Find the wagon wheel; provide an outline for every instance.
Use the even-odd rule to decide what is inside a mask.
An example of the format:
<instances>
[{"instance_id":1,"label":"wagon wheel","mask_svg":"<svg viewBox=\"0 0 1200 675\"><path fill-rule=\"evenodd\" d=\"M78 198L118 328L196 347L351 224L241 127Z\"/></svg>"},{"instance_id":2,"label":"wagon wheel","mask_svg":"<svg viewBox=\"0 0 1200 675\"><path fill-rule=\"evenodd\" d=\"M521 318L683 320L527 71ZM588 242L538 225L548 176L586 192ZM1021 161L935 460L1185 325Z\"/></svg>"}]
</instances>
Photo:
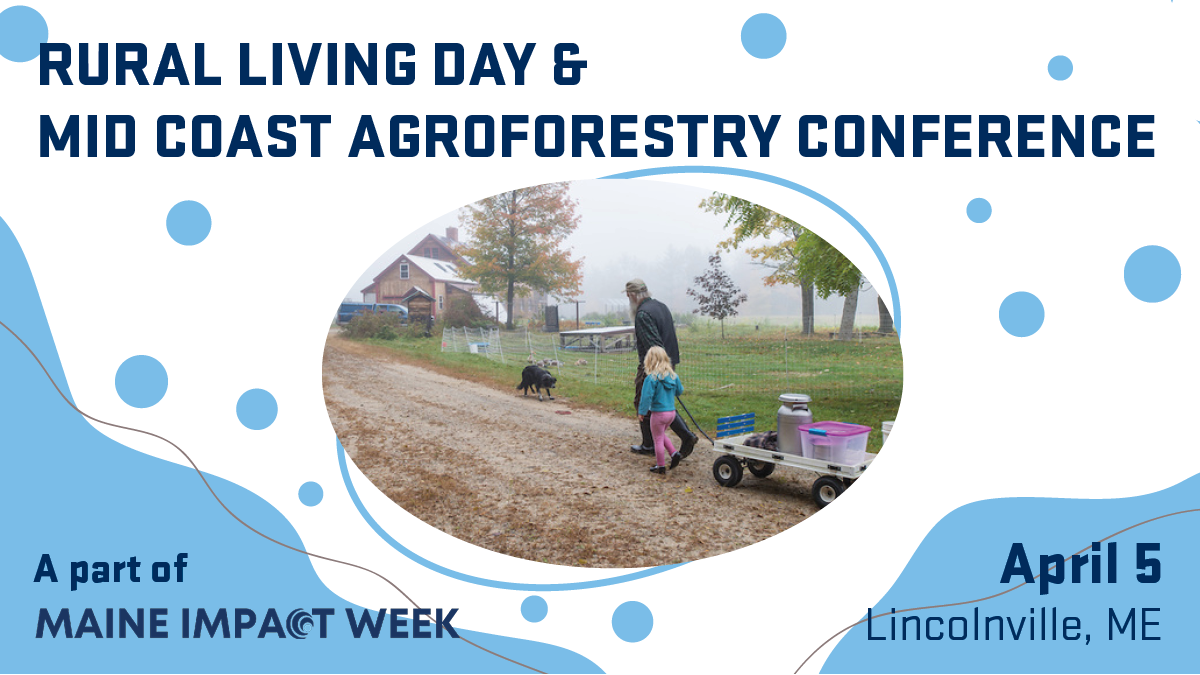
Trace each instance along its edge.
<instances>
[{"instance_id":1,"label":"wagon wheel","mask_svg":"<svg viewBox=\"0 0 1200 675\"><path fill-rule=\"evenodd\" d=\"M724 487L734 487L739 484L743 476L743 470L740 461L732 455L724 455L715 461L713 467L713 473L714 477L719 484Z\"/></svg>"},{"instance_id":2,"label":"wagon wheel","mask_svg":"<svg viewBox=\"0 0 1200 675\"><path fill-rule=\"evenodd\" d=\"M776 466L774 463L762 461L748 460L747 463L747 467L753 475L759 478L765 478L772 474Z\"/></svg>"},{"instance_id":3,"label":"wagon wheel","mask_svg":"<svg viewBox=\"0 0 1200 675\"><path fill-rule=\"evenodd\" d=\"M845 488L841 480L833 476L823 476L814 481L812 488L812 498L817 504L819 508L823 508L832 502L844 492Z\"/></svg>"}]
</instances>

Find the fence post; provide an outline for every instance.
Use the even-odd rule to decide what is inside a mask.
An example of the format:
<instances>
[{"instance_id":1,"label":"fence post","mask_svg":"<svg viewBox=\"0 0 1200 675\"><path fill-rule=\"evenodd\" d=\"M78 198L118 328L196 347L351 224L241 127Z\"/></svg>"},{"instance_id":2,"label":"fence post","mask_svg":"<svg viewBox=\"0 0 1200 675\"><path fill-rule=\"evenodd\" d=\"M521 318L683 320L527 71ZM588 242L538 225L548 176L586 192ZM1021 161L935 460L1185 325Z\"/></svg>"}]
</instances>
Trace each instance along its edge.
<instances>
[{"instance_id":1,"label":"fence post","mask_svg":"<svg viewBox=\"0 0 1200 675\"><path fill-rule=\"evenodd\" d=\"M561 379L561 361L560 361L557 349L557 342L554 334L550 334L549 337L550 341L554 350L554 357L556 365L556 370L558 374L558 378Z\"/></svg>"},{"instance_id":2,"label":"fence post","mask_svg":"<svg viewBox=\"0 0 1200 675\"><path fill-rule=\"evenodd\" d=\"M600 358L600 352L597 347L593 347L594 363L594 384L598 384L598 366Z\"/></svg>"},{"instance_id":3,"label":"fence post","mask_svg":"<svg viewBox=\"0 0 1200 675\"><path fill-rule=\"evenodd\" d=\"M787 338L786 323L783 328L783 332L785 351L785 386L790 394L791 391L790 378L789 346Z\"/></svg>"}]
</instances>

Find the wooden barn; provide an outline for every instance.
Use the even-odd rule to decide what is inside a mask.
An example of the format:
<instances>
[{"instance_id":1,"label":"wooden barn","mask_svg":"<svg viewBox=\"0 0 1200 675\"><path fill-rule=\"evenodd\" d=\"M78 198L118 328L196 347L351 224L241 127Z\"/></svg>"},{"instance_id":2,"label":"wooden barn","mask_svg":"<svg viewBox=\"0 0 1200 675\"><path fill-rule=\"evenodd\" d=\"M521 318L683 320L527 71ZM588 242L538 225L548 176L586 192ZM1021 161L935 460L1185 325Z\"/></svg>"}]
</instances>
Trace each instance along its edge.
<instances>
[{"instance_id":1,"label":"wooden barn","mask_svg":"<svg viewBox=\"0 0 1200 675\"><path fill-rule=\"evenodd\" d=\"M454 250L459 247L458 228L447 226L445 235L429 234L375 277L370 285L360 290L364 303L401 304L409 309L410 321L425 320L432 315L435 319L455 295L462 294L472 298L487 315L495 315L498 310L501 323L506 320L508 309L505 304L489 296L480 295L478 284L459 277L457 266L464 259ZM544 293L515 299L517 317L533 316L546 301Z\"/></svg>"},{"instance_id":2,"label":"wooden barn","mask_svg":"<svg viewBox=\"0 0 1200 675\"><path fill-rule=\"evenodd\" d=\"M372 283L361 291L364 302L405 305L410 310L410 322L433 315L435 320L454 294L464 294L471 298L477 292L478 284L459 277L457 266L463 259L454 251L458 244L458 228L449 227L445 236L429 234L406 253L400 256L374 278Z\"/></svg>"}]
</instances>

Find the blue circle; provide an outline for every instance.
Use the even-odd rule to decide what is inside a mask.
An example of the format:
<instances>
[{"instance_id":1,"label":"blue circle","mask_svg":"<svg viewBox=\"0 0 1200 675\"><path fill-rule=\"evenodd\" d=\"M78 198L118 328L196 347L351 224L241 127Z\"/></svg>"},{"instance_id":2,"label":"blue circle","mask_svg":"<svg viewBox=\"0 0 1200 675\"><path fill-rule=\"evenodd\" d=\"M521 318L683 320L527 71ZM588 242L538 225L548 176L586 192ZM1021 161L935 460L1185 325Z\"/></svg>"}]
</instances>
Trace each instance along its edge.
<instances>
[{"instance_id":1,"label":"blue circle","mask_svg":"<svg viewBox=\"0 0 1200 675\"><path fill-rule=\"evenodd\" d=\"M1028 337L1037 332L1043 324L1045 316L1044 308L1039 298L1031 293L1025 292L1015 292L1006 297L1000 307L999 316L1002 327L1010 334L1017 337Z\"/></svg>"},{"instance_id":2,"label":"blue circle","mask_svg":"<svg viewBox=\"0 0 1200 675\"><path fill-rule=\"evenodd\" d=\"M651 610L645 605L636 601L630 601L622 604L614 611L612 619L612 626L616 635L625 642L635 643L644 640L650 633L653 627L653 616Z\"/></svg>"},{"instance_id":3,"label":"blue circle","mask_svg":"<svg viewBox=\"0 0 1200 675\"><path fill-rule=\"evenodd\" d=\"M254 430L261 430L267 428L275 421L278 411L278 406L274 397L268 392L262 389L253 389L244 393L238 400L236 408L238 418L245 427Z\"/></svg>"},{"instance_id":4,"label":"blue circle","mask_svg":"<svg viewBox=\"0 0 1200 675\"><path fill-rule=\"evenodd\" d=\"M548 604L542 597L535 595L531 595L524 599L521 606L521 614L527 621L535 623L542 621L548 615Z\"/></svg>"},{"instance_id":5,"label":"blue circle","mask_svg":"<svg viewBox=\"0 0 1200 675\"><path fill-rule=\"evenodd\" d=\"M176 204L169 212L167 218L167 228L170 235L177 243L187 246L195 245L205 240L211 229L212 220L208 210L200 203L193 201L183 201Z\"/></svg>"},{"instance_id":6,"label":"blue circle","mask_svg":"<svg viewBox=\"0 0 1200 675\"><path fill-rule=\"evenodd\" d=\"M0 13L0 55L12 62L27 62L39 56L41 44L48 41L48 26L42 15L32 8L24 6L12 6Z\"/></svg>"},{"instance_id":7,"label":"blue circle","mask_svg":"<svg viewBox=\"0 0 1200 675\"><path fill-rule=\"evenodd\" d=\"M1129 256L1124 268L1124 281L1129 291L1138 299L1148 303L1160 302L1172 296L1178 288L1181 280L1181 266L1174 254L1166 248L1154 245L1141 247Z\"/></svg>"},{"instance_id":8,"label":"blue circle","mask_svg":"<svg viewBox=\"0 0 1200 675\"><path fill-rule=\"evenodd\" d=\"M167 372L160 362L152 357L143 354L126 359L119 367L115 379L115 385L119 396L128 405L138 408L148 408L159 402L166 393L168 385Z\"/></svg>"},{"instance_id":9,"label":"blue circle","mask_svg":"<svg viewBox=\"0 0 1200 675\"><path fill-rule=\"evenodd\" d=\"M968 217L972 222L979 223L985 222L992 216L992 208L990 204L986 199L980 198L975 198L970 201L967 206L967 213Z\"/></svg>"},{"instance_id":10,"label":"blue circle","mask_svg":"<svg viewBox=\"0 0 1200 675\"><path fill-rule=\"evenodd\" d=\"M316 482L310 481L303 484L298 491L298 496L302 504L310 507L318 505L323 500L323 488Z\"/></svg>"},{"instance_id":11,"label":"blue circle","mask_svg":"<svg viewBox=\"0 0 1200 675\"><path fill-rule=\"evenodd\" d=\"M1050 75L1054 80L1063 81L1069 78L1073 72L1073 63L1067 56L1059 55L1054 57L1049 61L1047 69Z\"/></svg>"},{"instance_id":12,"label":"blue circle","mask_svg":"<svg viewBox=\"0 0 1200 675\"><path fill-rule=\"evenodd\" d=\"M749 54L759 59L769 59L779 54L785 46L787 36L785 27L782 21L772 14L766 13L760 13L749 18L744 24L741 31L741 41L744 48Z\"/></svg>"}]
</instances>

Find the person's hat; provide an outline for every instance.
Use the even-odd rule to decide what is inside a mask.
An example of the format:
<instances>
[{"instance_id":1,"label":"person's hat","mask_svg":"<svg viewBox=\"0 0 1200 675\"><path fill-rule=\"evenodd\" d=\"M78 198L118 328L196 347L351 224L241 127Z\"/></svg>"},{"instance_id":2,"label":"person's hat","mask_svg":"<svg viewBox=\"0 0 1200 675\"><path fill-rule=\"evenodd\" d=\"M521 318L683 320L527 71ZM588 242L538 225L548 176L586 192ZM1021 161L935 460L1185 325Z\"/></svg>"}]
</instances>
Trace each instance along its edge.
<instances>
[{"instance_id":1,"label":"person's hat","mask_svg":"<svg viewBox=\"0 0 1200 675\"><path fill-rule=\"evenodd\" d=\"M645 292L648 290L644 281L639 278L635 278L625 284L625 293L636 293Z\"/></svg>"}]
</instances>

